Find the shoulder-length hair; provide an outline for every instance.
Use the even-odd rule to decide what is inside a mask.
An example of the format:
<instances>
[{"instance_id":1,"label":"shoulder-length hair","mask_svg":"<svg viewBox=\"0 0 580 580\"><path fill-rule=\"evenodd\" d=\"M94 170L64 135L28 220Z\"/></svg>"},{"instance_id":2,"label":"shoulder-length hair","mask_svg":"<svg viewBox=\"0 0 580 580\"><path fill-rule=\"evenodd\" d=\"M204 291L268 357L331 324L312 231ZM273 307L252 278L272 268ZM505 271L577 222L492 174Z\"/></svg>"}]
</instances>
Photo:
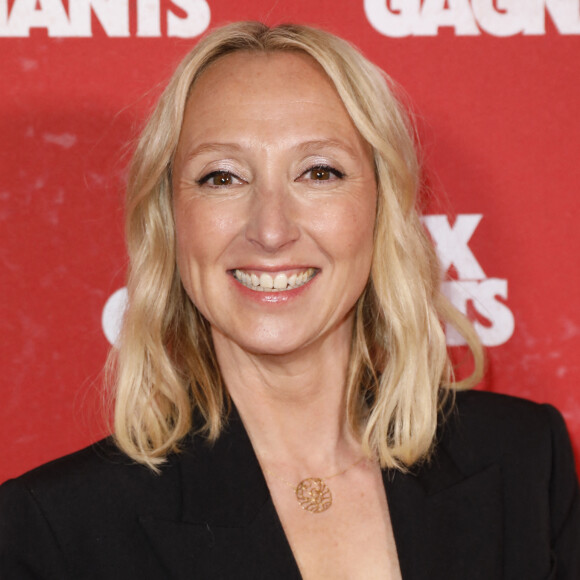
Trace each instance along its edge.
<instances>
[{"instance_id":1,"label":"shoulder-length hair","mask_svg":"<svg viewBox=\"0 0 580 580\"><path fill-rule=\"evenodd\" d=\"M294 51L305 54L317 61L330 78L360 134L372 148L378 193L372 268L366 288L356 304L347 386L347 417L352 427L361 434L365 451L379 458L381 466L404 469L428 455L434 441L441 402L450 387L463 387L480 379L484 362L481 346L471 325L442 295L440 265L417 212L417 195L420 189L420 171L412 123L396 98L391 80L345 41L329 33L306 26L284 25L271 28L256 22L242 22L217 29L200 41L178 66L140 138L130 168L127 199L126 234L130 264L128 287L129 300L118 347L112 350L109 364L114 376L114 435L118 446L132 458L155 470L168 454L179 450L180 441L192 430L203 432L210 441L218 438L229 410L229 400L216 360L209 325L186 294L176 268L174 219L172 209L172 167L190 90L205 69L221 57L237 51L260 52ZM462 384L455 382L442 325L449 322L461 332L475 357L474 375Z\"/></svg>"}]
</instances>

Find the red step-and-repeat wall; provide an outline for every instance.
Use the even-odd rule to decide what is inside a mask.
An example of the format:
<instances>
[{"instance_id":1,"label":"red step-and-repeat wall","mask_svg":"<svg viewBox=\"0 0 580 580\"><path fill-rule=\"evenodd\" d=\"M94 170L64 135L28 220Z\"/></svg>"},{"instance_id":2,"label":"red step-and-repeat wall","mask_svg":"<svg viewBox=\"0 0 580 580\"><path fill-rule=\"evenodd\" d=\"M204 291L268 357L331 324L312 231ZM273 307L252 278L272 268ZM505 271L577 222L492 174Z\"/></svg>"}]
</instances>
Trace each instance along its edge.
<instances>
[{"instance_id":1,"label":"red step-and-repeat wall","mask_svg":"<svg viewBox=\"0 0 580 580\"><path fill-rule=\"evenodd\" d=\"M178 0L0 0L0 276L1 284L0 481L96 440L106 432L102 414L102 368L122 307L126 261L123 237L123 191L131 143L176 64L206 30L231 21L253 19L272 24L289 21L319 25L350 40L405 88L417 116L431 193L426 224L450 277L444 288L458 307L470 313L488 350L489 369L482 388L555 404L564 415L580 460L580 202L580 0ZM448 342L455 346L459 337L449 332Z\"/></svg>"}]
</instances>

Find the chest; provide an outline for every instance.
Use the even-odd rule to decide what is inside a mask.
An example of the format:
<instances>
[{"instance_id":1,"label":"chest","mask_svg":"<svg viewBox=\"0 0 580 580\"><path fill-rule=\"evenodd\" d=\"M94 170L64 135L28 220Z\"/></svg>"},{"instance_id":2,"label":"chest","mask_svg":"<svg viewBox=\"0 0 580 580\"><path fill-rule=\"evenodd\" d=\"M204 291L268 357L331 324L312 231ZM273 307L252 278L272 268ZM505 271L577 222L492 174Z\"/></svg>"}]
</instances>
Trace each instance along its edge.
<instances>
[{"instance_id":1,"label":"chest","mask_svg":"<svg viewBox=\"0 0 580 580\"><path fill-rule=\"evenodd\" d=\"M385 491L379 469L361 470L339 480L328 481L328 488L332 498L331 508L319 513L314 513L304 510L297 499L295 491L287 486L280 486L274 481L269 482L271 494L291 549L304 580L315 579L369 579L376 578L397 580L401 577L394 538Z\"/></svg>"}]
</instances>

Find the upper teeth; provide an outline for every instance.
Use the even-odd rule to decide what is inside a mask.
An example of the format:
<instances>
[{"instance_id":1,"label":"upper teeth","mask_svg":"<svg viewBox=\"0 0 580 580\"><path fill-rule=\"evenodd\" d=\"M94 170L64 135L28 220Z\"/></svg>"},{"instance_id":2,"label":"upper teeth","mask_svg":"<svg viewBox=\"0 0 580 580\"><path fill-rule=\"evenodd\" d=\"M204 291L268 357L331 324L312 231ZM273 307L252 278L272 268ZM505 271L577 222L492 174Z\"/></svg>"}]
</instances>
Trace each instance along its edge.
<instances>
[{"instance_id":1,"label":"upper teeth","mask_svg":"<svg viewBox=\"0 0 580 580\"><path fill-rule=\"evenodd\" d=\"M299 287L309 281L315 275L315 268L309 268L302 272L293 274L289 276L283 273L263 273L259 276L254 273L250 273L237 269L234 273L235 278L247 287L257 291L282 291Z\"/></svg>"}]
</instances>

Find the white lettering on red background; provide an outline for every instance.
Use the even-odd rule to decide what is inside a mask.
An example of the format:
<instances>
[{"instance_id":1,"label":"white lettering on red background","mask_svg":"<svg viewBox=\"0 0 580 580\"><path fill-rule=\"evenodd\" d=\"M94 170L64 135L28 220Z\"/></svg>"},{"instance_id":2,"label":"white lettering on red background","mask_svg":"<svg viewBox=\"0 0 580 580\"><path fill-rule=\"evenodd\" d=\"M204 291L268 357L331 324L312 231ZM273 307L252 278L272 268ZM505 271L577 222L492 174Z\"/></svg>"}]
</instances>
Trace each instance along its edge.
<instances>
[{"instance_id":1,"label":"white lettering on red background","mask_svg":"<svg viewBox=\"0 0 580 580\"><path fill-rule=\"evenodd\" d=\"M135 9L137 26L136 37L159 37L165 35L172 37L190 38L198 36L206 30L210 23L210 9L206 0L171 0L172 7L179 9L180 17L168 8L166 12L166 31L161 31L161 0L135 0L131 3L127 0L68 0L68 13L62 0L15 0L10 11L8 9L8 0L0 0L0 37L29 37L31 28L45 28L50 37L91 37L93 33L91 22L93 14L108 37L130 37L130 12Z\"/></svg>"},{"instance_id":2,"label":"white lettering on red background","mask_svg":"<svg viewBox=\"0 0 580 580\"><path fill-rule=\"evenodd\" d=\"M380 33L389 37L428 36L437 35L441 27L451 27L457 36L476 36L484 32L494 36L503 37L519 34L530 35L543 35L546 31L546 13L549 15L557 31L564 35L573 35L580 34L580 0L378 0L364 0L364 10L371 25Z\"/></svg>"},{"instance_id":3,"label":"white lettering on red background","mask_svg":"<svg viewBox=\"0 0 580 580\"><path fill-rule=\"evenodd\" d=\"M442 291L458 310L467 315L470 302L480 320L473 320L474 326L482 342L487 346L497 346L507 342L514 332L515 323L513 314L504 302L508 297L508 283L506 279L488 278L468 245L471 238L483 216L479 214L459 214L452 227L446 215L426 215L421 219L433 239L444 273L453 267L457 275L457 279L442 282ZM447 343L453 346L465 344L464 338L449 324L446 329Z\"/></svg>"}]
</instances>

